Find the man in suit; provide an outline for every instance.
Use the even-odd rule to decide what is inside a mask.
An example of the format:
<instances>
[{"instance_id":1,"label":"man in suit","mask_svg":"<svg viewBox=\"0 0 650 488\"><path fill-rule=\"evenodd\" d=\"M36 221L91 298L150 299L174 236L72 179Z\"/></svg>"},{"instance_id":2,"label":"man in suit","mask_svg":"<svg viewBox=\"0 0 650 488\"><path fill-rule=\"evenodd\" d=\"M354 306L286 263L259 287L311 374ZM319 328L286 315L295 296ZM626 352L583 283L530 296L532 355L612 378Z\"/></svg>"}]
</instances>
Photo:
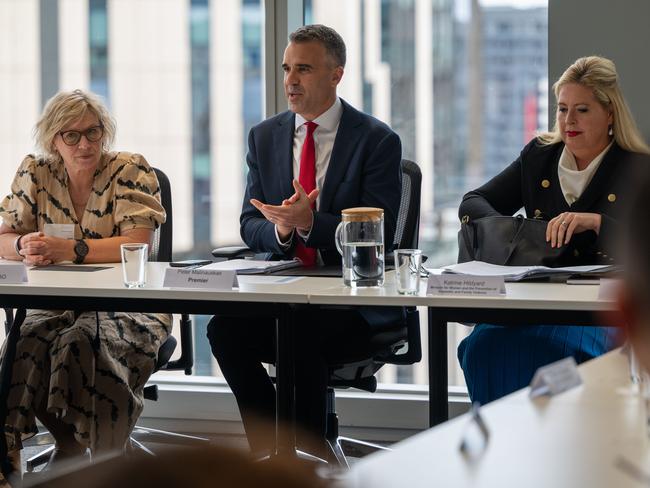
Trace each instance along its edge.
<instances>
[{"instance_id":1,"label":"man in suit","mask_svg":"<svg viewBox=\"0 0 650 488\"><path fill-rule=\"evenodd\" d=\"M291 34L283 57L284 84L289 110L268 119L251 129L248 140L247 162L249 170L240 223L242 239L254 252L270 252L282 258L299 257L306 266L342 263L334 242L335 230L341 219L341 209L363 206L384 208L386 248L389 252L394 237L401 192L401 144L398 136L385 124L356 110L337 96L337 87L343 75L345 63L345 43L333 29L320 25L303 26ZM356 310L324 309L303 311L295 318L296 390L296 416L299 425L317 439L324 439L326 426L325 403L329 365L369 358L372 354L371 339L380 331L404 332L404 312L400 307ZM240 319L216 315L207 327L213 353L237 400L252 451L260 451L269 446L261 432L259 420L273 421L275 414L275 389L261 362L274 362L275 321L271 318Z\"/></svg>"}]
</instances>

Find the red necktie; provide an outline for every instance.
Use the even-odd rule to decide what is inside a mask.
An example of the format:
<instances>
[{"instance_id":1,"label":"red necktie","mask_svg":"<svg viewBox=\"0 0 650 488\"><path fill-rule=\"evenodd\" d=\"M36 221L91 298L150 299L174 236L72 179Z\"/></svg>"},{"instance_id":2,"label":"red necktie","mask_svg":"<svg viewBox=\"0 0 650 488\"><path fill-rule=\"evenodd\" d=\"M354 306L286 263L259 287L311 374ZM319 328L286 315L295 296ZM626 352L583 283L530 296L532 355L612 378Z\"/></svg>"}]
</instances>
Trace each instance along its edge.
<instances>
[{"instance_id":1,"label":"red necktie","mask_svg":"<svg viewBox=\"0 0 650 488\"><path fill-rule=\"evenodd\" d=\"M299 182L307 194L311 193L316 187L315 149L313 133L318 124L308 120L305 124L307 132L303 145L301 154L299 176ZM316 248L305 247L303 240L298 237L296 248L295 256L301 260L304 266L312 266L316 264Z\"/></svg>"}]
</instances>

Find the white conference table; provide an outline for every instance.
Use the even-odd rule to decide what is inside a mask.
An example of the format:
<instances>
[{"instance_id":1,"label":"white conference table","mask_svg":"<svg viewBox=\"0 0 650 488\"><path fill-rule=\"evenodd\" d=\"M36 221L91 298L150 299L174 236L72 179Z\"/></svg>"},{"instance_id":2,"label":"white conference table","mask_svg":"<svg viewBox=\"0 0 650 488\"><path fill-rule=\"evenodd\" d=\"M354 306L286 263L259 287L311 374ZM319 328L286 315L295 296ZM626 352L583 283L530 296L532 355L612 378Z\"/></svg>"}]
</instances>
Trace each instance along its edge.
<instances>
[{"instance_id":1,"label":"white conference table","mask_svg":"<svg viewBox=\"0 0 650 488\"><path fill-rule=\"evenodd\" d=\"M609 322L597 314L615 311L615 302L598 299L598 285L572 285L545 283L507 283L507 295L498 297L447 296L426 296L424 282L417 296L399 295L395 288L393 272L387 273L385 286L378 288L351 289L343 285L340 278L272 276L239 276L240 289L214 291L182 288L166 288L162 286L166 263L147 263L147 285L140 289L126 289L122 284L120 264L104 265L110 268L96 272L28 270L29 283L17 285L0 285L0 307L119 311L249 315L255 313L276 317L278 321L278 377L287 379L278 382L278 419L284 422L292 423L293 385L292 309L298 306L340 305L357 306L428 306L430 425L436 425L448 419L447 322L487 322L508 324L604 324ZM285 448L293 450L293 442L290 438Z\"/></svg>"},{"instance_id":2,"label":"white conference table","mask_svg":"<svg viewBox=\"0 0 650 488\"><path fill-rule=\"evenodd\" d=\"M239 276L239 289L219 290L207 290L163 287L163 278L167 263L147 263L147 283L145 287L136 289L125 289L122 280L121 264L101 264L108 269L89 272L80 271L78 266L72 266L70 271L55 271L43 269L28 269L28 284L0 284L0 307L18 309L15 324L21 325L24 310L29 308L136 312L157 312L199 314L217 314L252 317L257 315L276 318L278 336L276 373L277 379L277 405L278 425L290 426L278 431L276 450L277 454L294 453L295 441L291 427L293 423L293 386L294 380L292 334L292 309L297 306L306 306L308 302L308 290L305 284L306 279L315 287L332 285L328 278L303 278L271 276ZM6 397L12 369L6 366L14 354L19 327L13 327L7 339L7 352L3 359L0 389L0 420L6 418ZM5 462L6 445L0 438L0 465L5 473L11 469ZM81 267L92 267L96 265L83 265Z\"/></svg>"},{"instance_id":3,"label":"white conference table","mask_svg":"<svg viewBox=\"0 0 650 488\"><path fill-rule=\"evenodd\" d=\"M412 488L437 486L452 487L637 487L650 485L650 447L645 404L631 383L627 356L616 350L579 366L584 384L555 397L529 398L527 388L483 407L480 412L491 434L485 451L472 458L466 457L458 448L470 422L467 414L394 445L392 451L373 454L354 464L343 486L383 488L384 487L407 486Z\"/></svg>"},{"instance_id":4,"label":"white conference table","mask_svg":"<svg viewBox=\"0 0 650 488\"><path fill-rule=\"evenodd\" d=\"M473 296L440 296L426 295L426 279L421 285L418 296L399 295L395 289L394 273L387 274L385 287L350 290L339 281L334 281L328 288L326 282L319 282L317 287L309 291L309 305L422 306L428 307L429 424L433 426L448 420L447 323L452 322L479 323L489 323L509 325L617 325L617 305L613 299L599 298L599 285L568 285L564 283L532 282L506 283L506 295L489 297Z\"/></svg>"}]
</instances>

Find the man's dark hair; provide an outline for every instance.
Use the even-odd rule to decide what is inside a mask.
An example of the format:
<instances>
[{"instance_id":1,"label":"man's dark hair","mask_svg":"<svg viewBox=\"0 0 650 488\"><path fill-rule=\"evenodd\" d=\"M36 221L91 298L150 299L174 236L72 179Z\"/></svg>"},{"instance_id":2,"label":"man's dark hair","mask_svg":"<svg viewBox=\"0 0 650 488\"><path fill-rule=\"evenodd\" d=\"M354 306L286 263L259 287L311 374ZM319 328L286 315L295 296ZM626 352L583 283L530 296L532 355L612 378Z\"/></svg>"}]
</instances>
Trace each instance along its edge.
<instances>
[{"instance_id":1,"label":"man's dark hair","mask_svg":"<svg viewBox=\"0 0 650 488\"><path fill-rule=\"evenodd\" d=\"M338 66L345 67L346 59L346 49L345 44L341 36L333 29L324 25L318 24L313 24L300 27L289 35L289 42L298 43L316 41L322 43L329 55L333 57Z\"/></svg>"}]
</instances>

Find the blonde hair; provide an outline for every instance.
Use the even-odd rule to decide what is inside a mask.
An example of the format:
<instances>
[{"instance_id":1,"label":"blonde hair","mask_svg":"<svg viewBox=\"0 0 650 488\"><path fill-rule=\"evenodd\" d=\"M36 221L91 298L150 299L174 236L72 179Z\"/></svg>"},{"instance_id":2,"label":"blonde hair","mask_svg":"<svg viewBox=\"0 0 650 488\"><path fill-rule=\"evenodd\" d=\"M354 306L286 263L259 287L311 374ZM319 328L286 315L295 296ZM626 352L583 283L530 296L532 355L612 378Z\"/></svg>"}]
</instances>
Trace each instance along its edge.
<instances>
[{"instance_id":1,"label":"blonde hair","mask_svg":"<svg viewBox=\"0 0 650 488\"><path fill-rule=\"evenodd\" d=\"M43 112L34 129L34 137L38 151L47 159L56 161L61 159L54 146L54 140L58 133L71 123L81 118L89 111L95 115L103 127L102 148L104 152L109 150L114 140L116 129L115 121L98 95L77 89L73 91L62 91L53 96L45 105Z\"/></svg>"},{"instance_id":2,"label":"blonde hair","mask_svg":"<svg viewBox=\"0 0 650 488\"><path fill-rule=\"evenodd\" d=\"M612 127L614 140L622 148L628 151L649 154L650 148L645 141L638 128L623 95L618 82L618 76L615 65L612 61L607 58L596 56L578 58L561 76L552 87L557 101L561 89L565 84L575 83L591 89L599 103L607 110L612 113L613 120ZM537 139L543 144L553 144L562 140L556 117L556 121L552 131L539 134Z\"/></svg>"}]
</instances>

